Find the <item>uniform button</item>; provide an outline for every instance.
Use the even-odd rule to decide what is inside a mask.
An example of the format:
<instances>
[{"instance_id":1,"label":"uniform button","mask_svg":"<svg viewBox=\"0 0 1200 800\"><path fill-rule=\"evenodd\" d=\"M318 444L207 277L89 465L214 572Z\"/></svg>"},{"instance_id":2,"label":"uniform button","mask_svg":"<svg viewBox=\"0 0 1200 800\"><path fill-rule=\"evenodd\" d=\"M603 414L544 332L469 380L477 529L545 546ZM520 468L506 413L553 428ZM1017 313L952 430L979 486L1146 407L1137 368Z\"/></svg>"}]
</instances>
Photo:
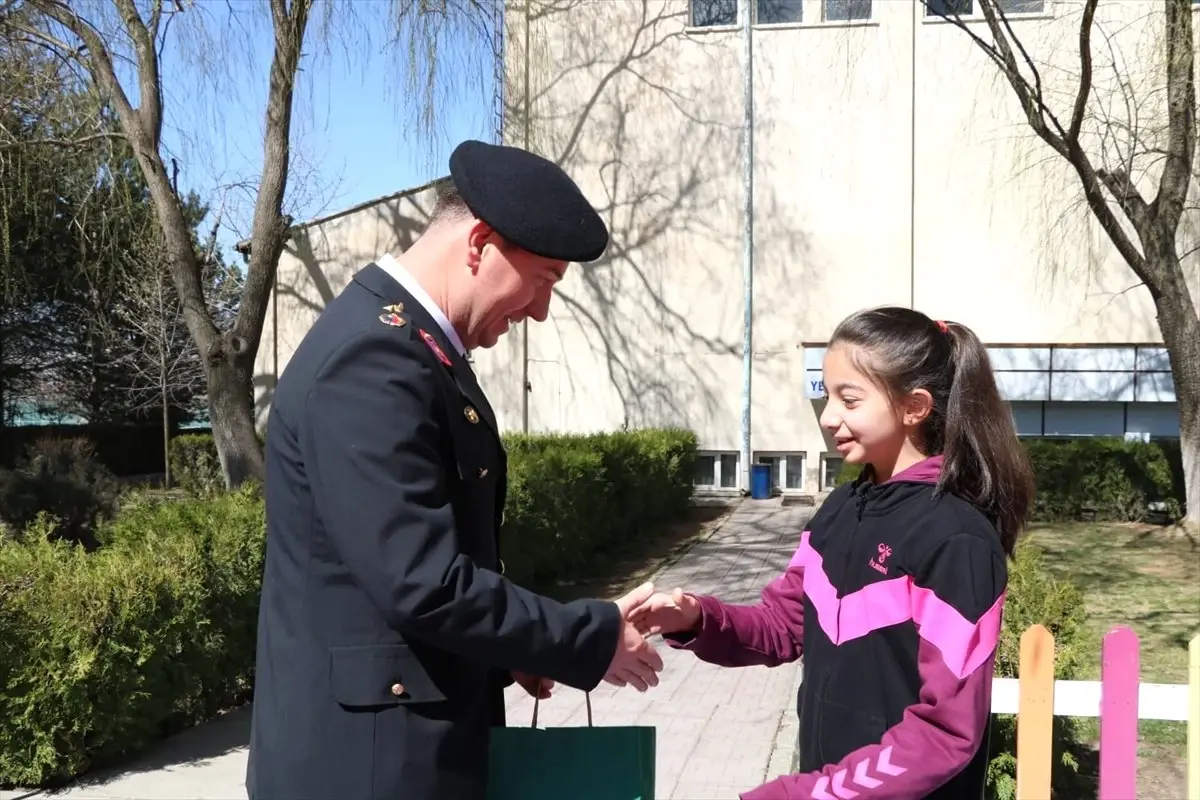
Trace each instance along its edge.
<instances>
[{"instance_id":1,"label":"uniform button","mask_svg":"<svg viewBox=\"0 0 1200 800\"><path fill-rule=\"evenodd\" d=\"M400 683L396 683L391 686L391 692L393 695L398 697L403 695L405 691L405 687Z\"/></svg>"}]
</instances>

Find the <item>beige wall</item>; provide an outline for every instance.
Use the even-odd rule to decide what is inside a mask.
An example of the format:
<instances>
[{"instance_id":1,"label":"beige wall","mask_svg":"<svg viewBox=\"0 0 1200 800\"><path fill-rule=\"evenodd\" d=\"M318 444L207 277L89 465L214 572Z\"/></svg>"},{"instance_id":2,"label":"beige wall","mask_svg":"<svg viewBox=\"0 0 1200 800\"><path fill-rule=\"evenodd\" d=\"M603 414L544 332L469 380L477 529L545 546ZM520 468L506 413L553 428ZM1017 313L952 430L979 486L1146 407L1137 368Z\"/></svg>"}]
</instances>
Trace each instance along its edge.
<instances>
[{"instance_id":1,"label":"beige wall","mask_svg":"<svg viewBox=\"0 0 1200 800\"><path fill-rule=\"evenodd\" d=\"M345 287L358 269L384 253L404 251L420 233L433 207L434 196L431 187L423 186L382 198L315 221L295 230L286 245L278 265L275 285L267 310L262 340L256 359L256 413L259 426L265 425L274 385L298 344L329 301Z\"/></svg>"},{"instance_id":2,"label":"beige wall","mask_svg":"<svg viewBox=\"0 0 1200 800\"><path fill-rule=\"evenodd\" d=\"M1090 216L1070 170L1031 133L1008 86L961 30L926 18L908 0L876 0L870 23L763 26L755 31L755 264L753 450L807 452L808 488L813 490L825 441L804 388L805 344L821 344L841 317L865 306L894 302L969 324L990 344L1151 343L1159 341L1152 304ZM533 22L526 33L522 0L515 1L507 18L507 139L562 162L609 221L614 240L603 262L568 274L547 322L528 329L530 429L580 431L680 423L697 430L706 449L738 451L742 392L742 164L741 41L737 30L688 29L688 0L531 0ZM420 193L305 228L281 265L281 284L293 283L298 297L279 295L279 365L321 305L314 273L336 291L354 265L409 240L428 204ZM1113 41L1138 104L1141 146L1152 148L1163 99L1152 83L1159 18L1144 0L1103 0L1097 24ZM1013 22L1066 120L1073 92L1079 3L1047 1L1047 13ZM492 352L476 354L479 370L506 429L521 430L522 333L515 331ZM1097 35L1097 91L1112 114L1124 108L1104 71L1109 45ZM1153 177L1153 161L1137 154L1134 173L1145 188ZM532 42L527 119L524 42ZM805 0L805 19L821 19L821 0ZM273 357L268 334L260 364ZM1126 154L1108 147L1109 162ZM1084 130L1102 129L1092 116Z\"/></svg>"}]
</instances>

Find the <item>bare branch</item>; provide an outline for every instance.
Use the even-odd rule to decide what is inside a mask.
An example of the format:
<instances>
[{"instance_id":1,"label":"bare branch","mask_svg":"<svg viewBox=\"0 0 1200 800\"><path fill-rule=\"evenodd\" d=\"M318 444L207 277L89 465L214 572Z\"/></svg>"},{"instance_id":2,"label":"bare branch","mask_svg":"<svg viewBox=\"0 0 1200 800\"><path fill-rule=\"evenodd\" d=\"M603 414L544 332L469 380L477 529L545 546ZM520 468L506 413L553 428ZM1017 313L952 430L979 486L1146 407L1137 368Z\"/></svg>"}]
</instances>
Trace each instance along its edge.
<instances>
[{"instance_id":1,"label":"bare branch","mask_svg":"<svg viewBox=\"0 0 1200 800\"><path fill-rule=\"evenodd\" d=\"M1118 168L1110 171L1101 169L1096 171L1096 176L1105 186L1137 230L1141 230L1150 222L1149 206L1143 198L1131 179L1128 173Z\"/></svg>"},{"instance_id":2,"label":"bare branch","mask_svg":"<svg viewBox=\"0 0 1200 800\"><path fill-rule=\"evenodd\" d=\"M1193 175L1195 150L1196 96L1194 79L1193 10L1190 0L1166 0L1166 84L1168 103L1168 155L1164 164L1158 193L1153 202L1153 214L1163 226L1172 231L1170 247L1174 247L1174 231L1179 223Z\"/></svg>"},{"instance_id":3,"label":"bare branch","mask_svg":"<svg viewBox=\"0 0 1200 800\"><path fill-rule=\"evenodd\" d=\"M137 55L141 125L144 132L149 138L151 146L157 151L162 132L162 86L160 77L158 52L155 46L154 35L141 18L133 0L114 0L126 29L133 41ZM156 31L161 7L159 2L154 2L153 25Z\"/></svg>"},{"instance_id":4,"label":"bare branch","mask_svg":"<svg viewBox=\"0 0 1200 800\"><path fill-rule=\"evenodd\" d=\"M124 141L123 134L107 132L68 138L41 139L0 142L0 151L28 147L45 147L68 148L82 147L101 141Z\"/></svg>"},{"instance_id":5,"label":"bare branch","mask_svg":"<svg viewBox=\"0 0 1200 800\"><path fill-rule=\"evenodd\" d=\"M271 6L275 37L275 48L270 71L264 142L263 174L258 189L253 219L251 260L241 306L233 333L251 353L257 349L269 299L269 290L284 243L290 221L281 214L288 178L290 136L295 80L313 0L293 0L290 14L284 0L272 0Z\"/></svg>"},{"instance_id":6,"label":"bare branch","mask_svg":"<svg viewBox=\"0 0 1200 800\"><path fill-rule=\"evenodd\" d=\"M1067 141L1077 143L1091 91L1093 76L1091 44L1091 33L1096 7L1099 0L1087 0L1083 12L1080 26L1079 41L1081 69L1079 86L1067 135Z\"/></svg>"}]
</instances>

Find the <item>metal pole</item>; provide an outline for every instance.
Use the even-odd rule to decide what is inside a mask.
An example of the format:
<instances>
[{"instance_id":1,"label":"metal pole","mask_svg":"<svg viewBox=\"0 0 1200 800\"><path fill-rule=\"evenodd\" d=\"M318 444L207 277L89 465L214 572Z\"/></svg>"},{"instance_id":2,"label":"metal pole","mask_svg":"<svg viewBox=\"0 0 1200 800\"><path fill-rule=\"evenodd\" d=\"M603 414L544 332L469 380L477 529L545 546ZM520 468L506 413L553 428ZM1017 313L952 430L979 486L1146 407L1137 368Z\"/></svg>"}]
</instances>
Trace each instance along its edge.
<instances>
[{"instance_id":1,"label":"metal pole","mask_svg":"<svg viewBox=\"0 0 1200 800\"><path fill-rule=\"evenodd\" d=\"M754 129L753 90L753 40L751 0L741 0L740 8L743 43L743 92L744 110L743 143L744 259L743 268L744 309L743 334L743 377L741 439L742 488L746 493L750 491L752 378L753 368L753 270L754 262L753 239L754 219L753 205L754 183L753 154Z\"/></svg>"},{"instance_id":2,"label":"metal pole","mask_svg":"<svg viewBox=\"0 0 1200 800\"><path fill-rule=\"evenodd\" d=\"M524 0L524 79L523 100L524 150L530 150L531 138L530 57L530 33L531 23L530 0ZM521 351L522 371L521 385L522 405L522 433L529 433L529 408L531 387L529 381L529 323L527 319L522 321Z\"/></svg>"}]
</instances>

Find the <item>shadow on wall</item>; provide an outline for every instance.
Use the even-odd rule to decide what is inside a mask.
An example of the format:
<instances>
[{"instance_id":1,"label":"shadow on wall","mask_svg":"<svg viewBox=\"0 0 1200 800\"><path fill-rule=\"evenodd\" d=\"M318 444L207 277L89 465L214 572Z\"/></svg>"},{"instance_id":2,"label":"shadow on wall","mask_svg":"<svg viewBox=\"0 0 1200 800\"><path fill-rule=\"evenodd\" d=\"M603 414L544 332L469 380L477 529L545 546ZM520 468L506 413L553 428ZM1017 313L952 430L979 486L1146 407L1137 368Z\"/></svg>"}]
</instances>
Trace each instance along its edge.
<instances>
[{"instance_id":1,"label":"shadow on wall","mask_svg":"<svg viewBox=\"0 0 1200 800\"><path fill-rule=\"evenodd\" d=\"M531 415L553 428L576 430L668 424L686 425L711 440L735 430L740 408L743 335L743 127L741 45L737 35L688 34L686 5L649 1L559 0L531 4L528 118L526 113L523 15L510 17L506 133L509 143L528 146L557 160L580 183L608 223L613 238L603 260L573 273L561 284L549 324L530 328L531 360L557 364L558 397L545 397L534 379ZM812 287L815 276L805 272L808 235L792 227L765 180L755 190L755 381L802 389L802 352L789 335L772 342L772 332L793 330L786 317L799 312L804 299L771 292L785 285ZM513 393L500 402L513 408L520 403L520 384L496 375ZM771 108L757 108L754 123L760 129L774 125ZM499 358L489 365L498 373L511 367ZM758 81L769 66L758 65ZM755 155L761 173L764 154Z\"/></svg>"},{"instance_id":2,"label":"shadow on wall","mask_svg":"<svg viewBox=\"0 0 1200 800\"><path fill-rule=\"evenodd\" d=\"M291 354L328 303L339 293L362 266L384 253L404 252L425 228L435 199L431 185L427 184L363 204L295 228L286 244L277 270L275 291L268 311L256 367L255 387L256 415L260 426L265 424L277 378Z\"/></svg>"},{"instance_id":3,"label":"shadow on wall","mask_svg":"<svg viewBox=\"0 0 1200 800\"><path fill-rule=\"evenodd\" d=\"M527 147L555 160L578 181L611 228L611 243L602 261L570 271L558 290L549 321L529 328L531 429L585 430L670 424L685 425L710 440L729 435L740 416L743 332L742 77L738 34L688 34L686 5L646 0L531 0L529 116L525 116L523 12L510 14L506 39L505 142ZM434 198L428 185L297 228L280 262L275 305L268 312L256 384L260 420L269 406L275 376L323 308L360 266L381 253L404 251L424 228ZM803 396L803 357L789 320L803 314L807 296L820 296L819 276L809 269L809 236L796 229L765 180L755 190L755 385ZM491 351L476 354L476 368L505 429L520 430L522 393L521 331L516 329ZM755 125L763 131L774 126L771 108L756 108ZM770 153L757 153L756 169L761 172ZM760 82L769 65L756 66Z\"/></svg>"}]
</instances>

